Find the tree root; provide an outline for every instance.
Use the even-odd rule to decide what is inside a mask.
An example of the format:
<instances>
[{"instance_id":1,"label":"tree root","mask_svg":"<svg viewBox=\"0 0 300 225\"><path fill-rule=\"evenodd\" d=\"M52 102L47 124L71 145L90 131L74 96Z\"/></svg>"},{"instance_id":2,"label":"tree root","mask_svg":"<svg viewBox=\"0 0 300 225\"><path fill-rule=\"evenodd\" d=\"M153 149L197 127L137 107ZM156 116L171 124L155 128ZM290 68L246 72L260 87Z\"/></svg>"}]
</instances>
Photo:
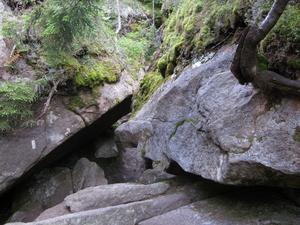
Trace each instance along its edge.
<instances>
[{"instance_id":1,"label":"tree root","mask_svg":"<svg viewBox=\"0 0 300 225\"><path fill-rule=\"evenodd\" d=\"M260 26L254 24L247 27L243 32L240 38L239 42L234 58L233 62L230 69L241 85L247 84L251 82L254 86L261 89L265 92L269 92L275 89L285 92L300 95L300 81L292 80L284 77L272 71L268 70L258 71L257 66L257 47L261 40L263 40L269 32L275 25L284 10L286 5L288 4L289 0L276 0L273 6L265 20L264 20Z\"/></svg>"}]
</instances>

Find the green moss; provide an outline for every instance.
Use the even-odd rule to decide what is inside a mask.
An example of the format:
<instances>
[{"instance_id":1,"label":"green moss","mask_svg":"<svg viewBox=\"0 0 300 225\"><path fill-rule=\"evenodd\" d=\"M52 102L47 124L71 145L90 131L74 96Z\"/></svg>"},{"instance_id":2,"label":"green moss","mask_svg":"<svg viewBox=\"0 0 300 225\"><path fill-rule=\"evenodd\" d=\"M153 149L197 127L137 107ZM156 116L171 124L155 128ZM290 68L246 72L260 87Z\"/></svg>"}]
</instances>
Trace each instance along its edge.
<instances>
[{"instance_id":1,"label":"green moss","mask_svg":"<svg viewBox=\"0 0 300 225\"><path fill-rule=\"evenodd\" d=\"M230 150L229 152L235 154L242 154L248 151L250 148L243 148L242 151L234 151Z\"/></svg>"},{"instance_id":2,"label":"green moss","mask_svg":"<svg viewBox=\"0 0 300 225\"><path fill-rule=\"evenodd\" d=\"M220 3L220 1L212 0L191 0L187 1L181 1L180 5L174 11L169 18L165 30L162 48L163 48L164 52L161 58L167 60L168 63L164 62L164 66L168 65L171 61L175 65L179 64L183 61L187 61L187 57L197 57L210 45L220 40L220 36L232 29L233 25L237 17L236 14L241 4L244 4L242 0L225 0ZM184 56L184 60L177 57ZM232 13L234 9L236 13Z\"/></svg>"},{"instance_id":3,"label":"green moss","mask_svg":"<svg viewBox=\"0 0 300 225\"><path fill-rule=\"evenodd\" d=\"M294 141L300 142L300 128L298 125L295 129L295 132L293 136Z\"/></svg>"},{"instance_id":4,"label":"green moss","mask_svg":"<svg viewBox=\"0 0 300 225\"><path fill-rule=\"evenodd\" d=\"M268 62L267 58L263 52L258 52L257 56L258 66L258 70L267 70L268 68Z\"/></svg>"},{"instance_id":5,"label":"green moss","mask_svg":"<svg viewBox=\"0 0 300 225\"><path fill-rule=\"evenodd\" d=\"M174 72L174 70L176 66L173 62L169 62L171 63L168 63L165 74L166 74L166 76L172 75Z\"/></svg>"},{"instance_id":6,"label":"green moss","mask_svg":"<svg viewBox=\"0 0 300 225\"><path fill-rule=\"evenodd\" d=\"M75 57L71 56L67 58L66 58L62 64L61 66L62 66L64 70L66 70L68 75L71 76L72 76L77 73L80 69L81 65L77 59Z\"/></svg>"},{"instance_id":7,"label":"green moss","mask_svg":"<svg viewBox=\"0 0 300 225\"><path fill-rule=\"evenodd\" d=\"M185 119L183 120L182 120L176 123L174 131L170 134L169 139L171 139L176 133L178 129L178 127L182 126L185 122L193 122L195 126L198 124L198 121L191 119Z\"/></svg>"},{"instance_id":8,"label":"green moss","mask_svg":"<svg viewBox=\"0 0 300 225\"><path fill-rule=\"evenodd\" d=\"M145 158L146 154L146 150L143 148L141 151L141 157L144 158Z\"/></svg>"},{"instance_id":9,"label":"green moss","mask_svg":"<svg viewBox=\"0 0 300 225\"><path fill-rule=\"evenodd\" d=\"M248 151L252 147L253 143L253 142L255 139L259 142L263 141L262 140L262 138L260 137L255 137L257 136L252 137L236 136L237 139L242 139L247 140L250 144L248 148L243 148L239 151L235 151L231 150L228 152L235 154L242 154Z\"/></svg>"},{"instance_id":10,"label":"green moss","mask_svg":"<svg viewBox=\"0 0 300 225\"><path fill-rule=\"evenodd\" d=\"M81 98L79 97L81 96L76 96L72 98L71 99L69 103L69 106L72 108L78 108L76 107L80 108L82 108L86 105L85 104Z\"/></svg>"},{"instance_id":11,"label":"green moss","mask_svg":"<svg viewBox=\"0 0 300 225\"><path fill-rule=\"evenodd\" d=\"M175 64L177 60L177 56L173 53L175 52L173 52L169 54L167 58L167 62L171 62Z\"/></svg>"},{"instance_id":12,"label":"green moss","mask_svg":"<svg viewBox=\"0 0 300 225\"><path fill-rule=\"evenodd\" d=\"M116 83L118 81L118 77L115 75L107 75L109 76L105 76L104 79L105 83Z\"/></svg>"},{"instance_id":13,"label":"green moss","mask_svg":"<svg viewBox=\"0 0 300 225\"><path fill-rule=\"evenodd\" d=\"M300 4L289 4L277 23L273 30L273 32L279 32L283 37L285 39L288 41L299 42L300 40L300 33L299 20L300 8Z\"/></svg>"},{"instance_id":14,"label":"green moss","mask_svg":"<svg viewBox=\"0 0 300 225\"><path fill-rule=\"evenodd\" d=\"M258 142L262 142L262 137L258 137L256 138Z\"/></svg>"},{"instance_id":15,"label":"green moss","mask_svg":"<svg viewBox=\"0 0 300 225\"><path fill-rule=\"evenodd\" d=\"M145 74L145 75L143 79L142 79L140 84L140 88L139 92L135 93L133 98L134 98L135 103L134 106L134 112L137 112L149 99L156 90L164 83L164 79L160 73L158 72L152 72Z\"/></svg>"},{"instance_id":16,"label":"green moss","mask_svg":"<svg viewBox=\"0 0 300 225\"><path fill-rule=\"evenodd\" d=\"M195 29L195 25L191 23L189 24L187 24L185 28L186 32L189 33L193 33L191 32Z\"/></svg>"},{"instance_id":17,"label":"green moss","mask_svg":"<svg viewBox=\"0 0 300 225\"><path fill-rule=\"evenodd\" d=\"M287 59L287 64L290 66L295 69L300 69L300 59L289 59L288 61Z\"/></svg>"},{"instance_id":18,"label":"green moss","mask_svg":"<svg viewBox=\"0 0 300 225\"><path fill-rule=\"evenodd\" d=\"M174 55L177 57L180 55L182 48L184 42L182 41L177 42L179 43L174 44L173 48L174 50Z\"/></svg>"},{"instance_id":19,"label":"green moss","mask_svg":"<svg viewBox=\"0 0 300 225\"><path fill-rule=\"evenodd\" d=\"M167 60L164 59L160 59L158 62L158 68L160 73L164 76L165 76L165 72L167 67Z\"/></svg>"},{"instance_id":20,"label":"green moss","mask_svg":"<svg viewBox=\"0 0 300 225\"><path fill-rule=\"evenodd\" d=\"M118 81L118 78L117 71L113 64L104 61L92 66L82 65L79 70L75 79L76 84L80 86L88 86L92 88L94 87L103 85L105 83L113 83Z\"/></svg>"},{"instance_id":21,"label":"green moss","mask_svg":"<svg viewBox=\"0 0 300 225\"><path fill-rule=\"evenodd\" d=\"M120 125L116 122L117 123L115 123L110 127L114 130L116 130L119 126Z\"/></svg>"},{"instance_id":22,"label":"green moss","mask_svg":"<svg viewBox=\"0 0 300 225\"><path fill-rule=\"evenodd\" d=\"M118 97L116 100L116 104L120 104L122 102Z\"/></svg>"},{"instance_id":23,"label":"green moss","mask_svg":"<svg viewBox=\"0 0 300 225\"><path fill-rule=\"evenodd\" d=\"M203 2L201 2L194 8L196 9L194 9L196 13L198 13L202 11L203 7Z\"/></svg>"}]
</instances>

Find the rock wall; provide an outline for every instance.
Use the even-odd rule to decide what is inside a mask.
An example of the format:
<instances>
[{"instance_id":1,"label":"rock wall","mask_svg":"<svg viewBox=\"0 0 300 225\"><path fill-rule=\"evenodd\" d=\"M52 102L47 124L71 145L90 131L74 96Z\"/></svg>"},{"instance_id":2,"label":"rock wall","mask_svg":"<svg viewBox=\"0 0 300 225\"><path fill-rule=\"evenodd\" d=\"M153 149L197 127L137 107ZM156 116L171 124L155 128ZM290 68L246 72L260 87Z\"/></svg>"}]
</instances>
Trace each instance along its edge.
<instances>
[{"instance_id":1,"label":"rock wall","mask_svg":"<svg viewBox=\"0 0 300 225\"><path fill-rule=\"evenodd\" d=\"M196 64L184 72L176 80L172 79L162 86L132 120L121 125L116 131L116 138L122 150L131 143L137 146L137 150L154 161L165 162L175 161L186 171L224 184L247 185L272 185L277 186L300 187L300 121L299 117L300 111L300 99L292 96L281 97L278 102L272 102L262 93L249 85L245 86L239 85L229 69L236 46L227 46L222 49L209 61L201 65Z\"/></svg>"}]
</instances>

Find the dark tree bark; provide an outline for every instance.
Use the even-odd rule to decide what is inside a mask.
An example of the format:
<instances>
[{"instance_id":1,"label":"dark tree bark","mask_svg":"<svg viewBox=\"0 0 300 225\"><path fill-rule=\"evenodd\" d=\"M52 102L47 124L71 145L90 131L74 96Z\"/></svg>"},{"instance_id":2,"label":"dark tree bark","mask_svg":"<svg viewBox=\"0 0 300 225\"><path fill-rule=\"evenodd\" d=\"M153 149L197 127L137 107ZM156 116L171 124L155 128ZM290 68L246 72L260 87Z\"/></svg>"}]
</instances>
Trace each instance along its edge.
<instances>
[{"instance_id":1,"label":"dark tree bark","mask_svg":"<svg viewBox=\"0 0 300 225\"><path fill-rule=\"evenodd\" d=\"M259 26L255 24L249 26L245 29L240 38L238 46L235 54L233 62L230 69L234 75L238 80L240 84L247 84L251 82L254 86L261 89L267 93L273 89L278 89L282 91L291 93L296 94L300 94L300 81L291 80L280 75L272 71L268 70L258 71L257 66L257 46L266 36L275 25L283 12L286 6L290 0L276 0L273 5L269 13L263 22Z\"/></svg>"}]
</instances>

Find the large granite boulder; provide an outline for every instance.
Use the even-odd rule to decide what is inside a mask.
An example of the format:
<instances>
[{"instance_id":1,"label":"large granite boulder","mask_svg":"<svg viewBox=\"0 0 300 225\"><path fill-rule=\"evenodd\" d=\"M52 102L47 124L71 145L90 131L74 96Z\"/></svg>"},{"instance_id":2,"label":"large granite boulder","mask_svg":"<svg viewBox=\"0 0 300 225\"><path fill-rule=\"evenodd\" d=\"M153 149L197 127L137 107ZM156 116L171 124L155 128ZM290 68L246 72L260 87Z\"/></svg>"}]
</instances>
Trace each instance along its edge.
<instances>
[{"instance_id":1,"label":"large granite boulder","mask_svg":"<svg viewBox=\"0 0 300 225\"><path fill-rule=\"evenodd\" d=\"M1 156L0 161L0 195L18 180L39 169L44 167L65 155L75 150L83 144L97 137L104 131L109 128L119 119L130 112L131 99L134 89L129 83L135 82L129 75L125 73L119 83L101 86L98 90L103 95L96 97L89 92L81 92L76 96L54 96L46 115L37 121L35 126L21 131L1 134L0 139L1 146L0 151ZM80 99L85 106L79 109L72 104L72 98ZM102 92L102 88L106 89L110 85L109 99ZM37 114L43 110L44 104L36 104L37 110Z\"/></svg>"},{"instance_id":2,"label":"large granite boulder","mask_svg":"<svg viewBox=\"0 0 300 225\"><path fill-rule=\"evenodd\" d=\"M121 125L115 132L120 153L130 145L136 147L136 151L142 152L144 156L155 161L175 161L186 171L225 184L248 185L268 185L294 187L300 187L300 99L292 96L288 97L281 97L278 102L273 102L260 91L256 89L250 84L246 86L241 86L229 70L236 46L228 46L219 51L211 60L200 65L196 64L184 72L176 79L172 79L159 88L152 97L137 114L132 120Z\"/></svg>"}]
</instances>

